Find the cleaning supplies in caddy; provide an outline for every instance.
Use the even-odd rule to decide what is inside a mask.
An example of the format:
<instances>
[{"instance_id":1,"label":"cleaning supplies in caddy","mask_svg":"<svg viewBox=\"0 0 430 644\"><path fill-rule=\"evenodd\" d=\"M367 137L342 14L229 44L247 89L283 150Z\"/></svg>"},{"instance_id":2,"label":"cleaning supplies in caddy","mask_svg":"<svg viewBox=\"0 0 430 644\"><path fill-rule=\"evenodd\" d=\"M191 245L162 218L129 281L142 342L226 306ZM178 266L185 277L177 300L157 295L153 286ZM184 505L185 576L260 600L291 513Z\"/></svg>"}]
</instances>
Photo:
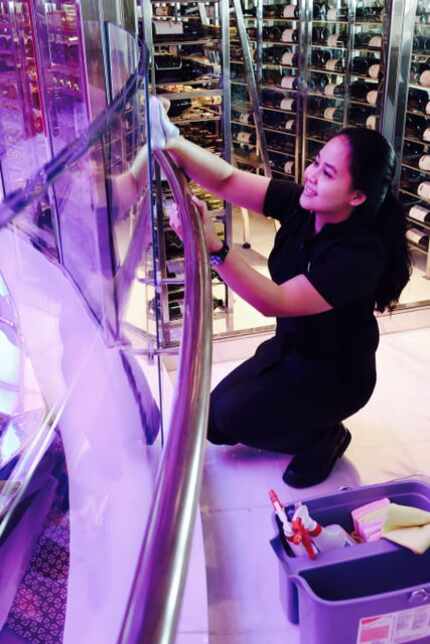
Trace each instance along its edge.
<instances>
[{"instance_id":1,"label":"cleaning supplies in caddy","mask_svg":"<svg viewBox=\"0 0 430 644\"><path fill-rule=\"evenodd\" d=\"M280 521L285 538L295 556L302 556L307 555L312 559L316 554L316 549L303 532L298 524L295 526L289 521L285 512L280 502L279 498L274 490L269 490L269 496L276 515Z\"/></svg>"},{"instance_id":2,"label":"cleaning supplies in caddy","mask_svg":"<svg viewBox=\"0 0 430 644\"><path fill-rule=\"evenodd\" d=\"M347 547L352 545L356 545L356 542L341 525L334 524L327 526L322 526L310 517L307 506L301 503L293 504L289 505L283 508L275 492L272 489L269 494L273 506L278 517L281 522L285 536L291 548L296 556L301 556L304 554L303 549L310 559L314 559L319 552L324 552L338 548Z\"/></svg>"},{"instance_id":3,"label":"cleaning supplies in caddy","mask_svg":"<svg viewBox=\"0 0 430 644\"><path fill-rule=\"evenodd\" d=\"M308 509L305 504L300 504L296 509L293 518L293 526L295 520L300 519L305 529L316 546L319 552L325 552L339 548L348 547L357 544L354 540L344 528L337 524L333 524L326 526L322 526L310 517Z\"/></svg>"},{"instance_id":4,"label":"cleaning supplies in caddy","mask_svg":"<svg viewBox=\"0 0 430 644\"><path fill-rule=\"evenodd\" d=\"M351 513L353 521L354 530L357 535L362 541L367 542L375 541L380 538L390 502L388 498L384 497L355 509Z\"/></svg>"}]
</instances>

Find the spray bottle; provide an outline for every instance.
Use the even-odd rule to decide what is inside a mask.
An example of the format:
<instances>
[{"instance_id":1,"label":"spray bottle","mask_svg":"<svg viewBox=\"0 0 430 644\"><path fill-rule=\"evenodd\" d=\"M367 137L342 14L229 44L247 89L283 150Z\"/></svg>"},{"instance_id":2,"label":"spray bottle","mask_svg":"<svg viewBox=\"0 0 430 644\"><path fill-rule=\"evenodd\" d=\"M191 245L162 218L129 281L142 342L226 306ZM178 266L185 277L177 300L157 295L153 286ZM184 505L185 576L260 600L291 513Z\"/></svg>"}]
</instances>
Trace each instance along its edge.
<instances>
[{"instance_id":1,"label":"spray bottle","mask_svg":"<svg viewBox=\"0 0 430 644\"><path fill-rule=\"evenodd\" d=\"M300 520L314 543L320 552L324 552L344 547L348 547L352 545L357 545L353 539L343 527L337 524L332 524L328 526L322 526L310 517L307 506L302 504L296 508L292 522Z\"/></svg>"}]
</instances>

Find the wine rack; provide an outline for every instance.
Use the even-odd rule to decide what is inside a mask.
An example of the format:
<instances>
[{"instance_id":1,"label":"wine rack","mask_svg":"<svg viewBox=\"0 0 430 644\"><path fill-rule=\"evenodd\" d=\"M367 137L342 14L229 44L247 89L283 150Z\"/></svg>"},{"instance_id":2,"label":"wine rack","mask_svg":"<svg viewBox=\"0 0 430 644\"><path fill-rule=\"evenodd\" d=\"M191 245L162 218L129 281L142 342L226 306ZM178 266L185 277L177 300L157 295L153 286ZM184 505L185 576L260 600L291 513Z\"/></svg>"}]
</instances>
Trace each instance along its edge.
<instances>
[{"instance_id":1,"label":"wine rack","mask_svg":"<svg viewBox=\"0 0 430 644\"><path fill-rule=\"evenodd\" d=\"M428 55L430 50L430 8L426 0L418 0L415 21L414 37L413 37L405 122L400 179L400 197L407 209L409 225L407 235L413 254L418 253L426 256L424 273L430 279L430 248L429 244L430 234L430 60Z\"/></svg>"},{"instance_id":2,"label":"wine rack","mask_svg":"<svg viewBox=\"0 0 430 644\"><path fill-rule=\"evenodd\" d=\"M306 87L304 113L303 161L302 170L330 137L344 126L360 126L381 130L385 89L385 61L384 34L390 31L389 17L383 4L378 0L361 0L354 5L344 0L335 6L324 2L313 2L312 19L308 24L307 42L308 46L305 67Z\"/></svg>"},{"instance_id":3,"label":"wine rack","mask_svg":"<svg viewBox=\"0 0 430 644\"><path fill-rule=\"evenodd\" d=\"M140 34L153 52L152 93L170 100L169 116L186 138L230 160L230 97L225 66L229 64L228 45L228 3L224 0L207 2L190 0L186 2L152 2L152 17L145 14L145 4L139 25ZM162 277L158 292L150 292L148 298L148 320L158 320L161 331L161 346L168 346L176 343L181 329L184 293L184 276L183 245L169 225L168 212L171 205L171 196L165 182L159 176L157 194L157 248L155 252L158 273ZM206 202L209 212L213 216L218 235L229 243L231 239L231 207L195 185L190 183L191 191ZM224 315L229 305L229 291L214 273L213 278L213 305L214 315ZM150 33L144 25L153 24Z\"/></svg>"}]
</instances>

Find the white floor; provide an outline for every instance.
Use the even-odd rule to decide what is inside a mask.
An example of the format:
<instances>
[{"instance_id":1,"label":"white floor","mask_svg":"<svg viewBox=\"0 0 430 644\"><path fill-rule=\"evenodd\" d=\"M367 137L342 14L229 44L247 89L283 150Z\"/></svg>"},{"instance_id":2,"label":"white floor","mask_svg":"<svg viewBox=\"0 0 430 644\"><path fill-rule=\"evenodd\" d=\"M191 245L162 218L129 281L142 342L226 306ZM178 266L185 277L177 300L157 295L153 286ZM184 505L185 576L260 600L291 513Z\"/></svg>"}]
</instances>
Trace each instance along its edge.
<instances>
[{"instance_id":1,"label":"white floor","mask_svg":"<svg viewBox=\"0 0 430 644\"><path fill-rule=\"evenodd\" d=\"M288 457L242 447L207 447L201 503L207 563L209 608L210 644L299 644L299 628L288 622L280 602L278 564L269 542L274 533L271 523L271 507L267 493L270 488L277 490L282 501L300 500L335 491L342 486L353 486L384 481L421 472L430 476L430 406L428 400L430 364L430 328L383 335L378 353L378 383L372 399L364 409L346 422L354 437L350 447L327 481L320 485L302 491L289 488L282 482L281 475L288 462ZM213 386L238 363L222 362L213 366Z\"/></svg>"}]
</instances>

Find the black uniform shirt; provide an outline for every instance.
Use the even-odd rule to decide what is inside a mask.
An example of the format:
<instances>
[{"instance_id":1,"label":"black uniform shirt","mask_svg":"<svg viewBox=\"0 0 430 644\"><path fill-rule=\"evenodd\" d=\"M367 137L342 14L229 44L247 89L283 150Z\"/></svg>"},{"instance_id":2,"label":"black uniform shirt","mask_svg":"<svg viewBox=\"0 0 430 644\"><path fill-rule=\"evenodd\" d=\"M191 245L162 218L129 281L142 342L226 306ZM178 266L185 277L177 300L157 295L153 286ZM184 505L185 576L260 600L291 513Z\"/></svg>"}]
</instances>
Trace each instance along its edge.
<instances>
[{"instance_id":1,"label":"black uniform shirt","mask_svg":"<svg viewBox=\"0 0 430 644\"><path fill-rule=\"evenodd\" d=\"M314 315L277 318L276 344L284 350L292 349L307 357L328 357L345 358L365 352L372 352L376 350L379 340L378 326L374 314L376 289L384 268L385 258L382 242L358 213L339 223L325 225L319 233L315 235L315 214L300 207L299 198L303 187L280 180L271 180L266 194L263 211L265 215L278 219L281 225L268 261L269 271L274 282L280 284L299 274L304 274L320 294L334 308L326 312Z\"/></svg>"}]
</instances>

